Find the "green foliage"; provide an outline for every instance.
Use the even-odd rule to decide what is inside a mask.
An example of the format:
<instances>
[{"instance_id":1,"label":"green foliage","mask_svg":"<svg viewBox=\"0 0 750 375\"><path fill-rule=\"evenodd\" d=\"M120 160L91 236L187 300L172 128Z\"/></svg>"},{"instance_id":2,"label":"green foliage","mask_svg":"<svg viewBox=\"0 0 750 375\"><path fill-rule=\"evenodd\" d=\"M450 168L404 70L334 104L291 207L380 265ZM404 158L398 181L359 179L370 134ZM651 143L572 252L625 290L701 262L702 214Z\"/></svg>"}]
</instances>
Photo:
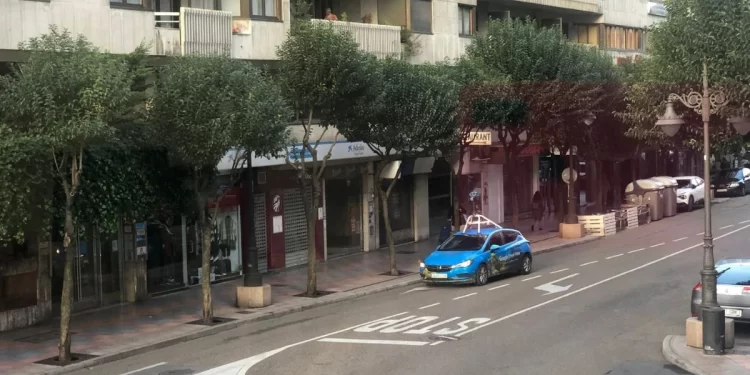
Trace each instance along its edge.
<instances>
[{"instance_id":1,"label":"green foliage","mask_svg":"<svg viewBox=\"0 0 750 375\"><path fill-rule=\"evenodd\" d=\"M337 113L348 108L368 91L374 72L367 68L372 57L361 52L357 43L348 33L336 31L330 23L297 22L293 26L289 36L277 51L281 60L280 64L279 81L284 96L294 109L295 116L308 124L314 112L319 118L321 125L326 126L336 123Z\"/></svg>"}]
</instances>

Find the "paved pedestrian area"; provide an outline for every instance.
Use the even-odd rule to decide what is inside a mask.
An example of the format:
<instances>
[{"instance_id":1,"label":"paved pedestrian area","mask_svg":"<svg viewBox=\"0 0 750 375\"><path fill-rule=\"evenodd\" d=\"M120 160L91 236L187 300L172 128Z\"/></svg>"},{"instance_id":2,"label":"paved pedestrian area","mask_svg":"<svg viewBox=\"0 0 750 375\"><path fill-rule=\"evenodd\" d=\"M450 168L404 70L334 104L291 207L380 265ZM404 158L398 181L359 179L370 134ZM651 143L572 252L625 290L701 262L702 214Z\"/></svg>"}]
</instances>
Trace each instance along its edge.
<instances>
[{"instance_id":1,"label":"paved pedestrian area","mask_svg":"<svg viewBox=\"0 0 750 375\"><path fill-rule=\"evenodd\" d=\"M431 239L426 241L396 246L398 268L408 274L400 277L382 275L388 270L389 258L387 249L351 255L318 263L318 289L334 293L320 298L294 297L306 290L306 266L264 275L264 283L272 285L273 305L260 309L238 309L235 305L235 288L242 283L241 278L213 285L214 315L235 320L215 327L187 324L201 317L201 289L195 288L151 298L141 303L116 305L74 315L72 319L72 349L74 353L94 354L101 357L116 355L123 357L140 349L159 346L195 338L223 329L230 329L248 321L267 318L301 310L323 304L336 302L417 282L418 262L435 248L437 240ZM56 355L59 323L56 319L49 323L19 330L0 333L0 374L35 374L58 371L57 367L33 363ZM590 241L595 239L562 240L553 232L530 232L523 221L521 228L533 245L534 252L545 252Z\"/></svg>"},{"instance_id":2,"label":"paved pedestrian area","mask_svg":"<svg viewBox=\"0 0 750 375\"><path fill-rule=\"evenodd\" d=\"M692 348L686 345L685 336L668 336L664 339L663 346L663 354L668 361L695 375L745 375L750 374L750 346L750 342L736 342L734 348L727 351L727 354L720 356L707 356L703 354L701 349Z\"/></svg>"}]
</instances>

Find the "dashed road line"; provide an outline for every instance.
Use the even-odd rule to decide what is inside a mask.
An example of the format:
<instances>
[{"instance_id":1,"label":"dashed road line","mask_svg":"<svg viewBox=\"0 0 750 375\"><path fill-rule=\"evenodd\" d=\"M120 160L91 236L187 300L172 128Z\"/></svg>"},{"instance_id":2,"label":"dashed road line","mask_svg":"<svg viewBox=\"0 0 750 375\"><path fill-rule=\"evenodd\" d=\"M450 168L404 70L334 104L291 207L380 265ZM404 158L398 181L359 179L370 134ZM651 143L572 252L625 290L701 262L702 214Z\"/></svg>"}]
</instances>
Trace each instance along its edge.
<instances>
[{"instance_id":1,"label":"dashed road line","mask_svg":"<svg viewBox=\"0 0 750 375\"><path fill-rule=\"evenodd\" d=\"M630 254L638 252L645 250L647 249L645 248L638 248L640 249L636 249L628 252L628 254Z\"/></svg>"},{"instance_id":2,"label":"dashed road line","mask_svg":"<svg viewBox=\"0 0 750 375\"><path fill-rule=\"evenodd\" d=\"M159 363L141 368L137 370L135 370L121 374L122 375L129 375L133 374L161 366L167 363L168 362L161 362Z\"/></svg>"},{"instance_id":3,"label":"dashed road line","mask_svg":"<svg viewBox=\"0 0 750 375\"><path fill-rule=\"evenodd\" d=\"M479 294L475 292L476 293L472 293L457 297L453 298L453 300L457 300L465 298Z\"/></svg>"},{"instance_id":4,"label":"dashed road line","mask_svg":"<svg viewBox=\"0 0 750 375\"><path fill-rule=\"evenodd\" d=\"M687 239L687 237L683 237L681 238L680 238L673 240L673 242L677 242Z\"/></svg>"},{"instance_id":5,"label":"dashed road line","mask_svg":"<svg viewBox=\"0 0 750 375\"><path fill-rule=\"evenodd\" d=\"M550 272L550 274L554 274L562 272L569 270L569 268L566 268L562 269Z\"/></svg>"},{"instance_id":6,"label":"dashed road line","mask_svg":"<svg viewBox=\"0 0 750 375\"><path fill-rule=\"evenodd\" d=\"M700 236L704 235L704 232L699 232L701 233L697 233L696 236Z\"/></svg>"},{"instance_id":7,"label":"dashed road line","mask_svg":"<svg viewBox=\"0 0 750 375\"><path fill-rule=\"evenodd\" d=\"M432 303L434 304L430 304L425 306L420 307L419 310L425 309L439 305L441 304L439 303Z\"/></svg>"},{"instance_id":8,"label":"dashed road line","mask_svg":"<svg viewBox=\"0 0 750 375\"><path fill-rule=\"evenodd\" d=\"M729 224L731 225L727 225L719 228L721 230L729 228L734 226L734 224Z\"/></svg>"},{"instance_id":9,"label":"dashed road line","mask_svg":"<svg viewBox=\"0 0 750 375\"><path fill-rule=\"evenodd\" d=\"M335 338L325 338L318 340L319 342L338 343L364 344L387 345L393 345L416 346L422 346L430 344L430 342L420 341L391 340L377 340L357 339Z\"/></svg>"},{"instance_id":10,"label":"dashed road line","mask_svg":"<svg viewBox=\"0 0 750 375\"><path fill-rule=\"evenodd\" d=\"M531 280L538 278L542 277L540 276L542 275L539 275L531 277L521 280L523 282Z\"/></svg>"},{"instance_id":11,"label":"dashed road line","mask_svg":"<svg viewBox=\"0 0 750 375\"><path fill-rule=\"evenodd\" d=\"M597 263L600 261L596 260L594 261L593 261L585 263L578 265L581 267Z\"/></svg>"},{"instance_id":12,"label":"dashed road line","mask_svg":"<svg viewBox=\"0 0 750 375\"><path fill-rule=\"evenodd\" d=\"M649 246L652 248L653 248L665 245L666 244L662 242L662 243L657 244Z\"/></svg>"},{"instance_id":13,"label":"dashed road line","mask_svg":"<svg viewBox=\"0 0 750 375\"><path fill-rule=\"evenodd\" d=\"M606 258L607 260L619 257L624 255L623 253L619 253L621 254L614 255Z\"/></svg>"},{"instance_id":14,"label":"dashed road line","mask_svg":"<svg viewBox=\"0 0 750 375\"><path fill-rule=\"evenodd\" d=\"M505 284L501 285L489 288L486 290L490 291L498 289L509 286L511 284Z\"/></svg>"},{"instance_id":15,"label":"dashed road line","mask_svg":"<svg viewBox=\"0 0 750 375\"><path fill-rule=\"evenodd\" d=\"M746 221L742 221L737 224L742 224L749 223L750 221L750 220L744 220Z\"/></svg>"}]
</instances>

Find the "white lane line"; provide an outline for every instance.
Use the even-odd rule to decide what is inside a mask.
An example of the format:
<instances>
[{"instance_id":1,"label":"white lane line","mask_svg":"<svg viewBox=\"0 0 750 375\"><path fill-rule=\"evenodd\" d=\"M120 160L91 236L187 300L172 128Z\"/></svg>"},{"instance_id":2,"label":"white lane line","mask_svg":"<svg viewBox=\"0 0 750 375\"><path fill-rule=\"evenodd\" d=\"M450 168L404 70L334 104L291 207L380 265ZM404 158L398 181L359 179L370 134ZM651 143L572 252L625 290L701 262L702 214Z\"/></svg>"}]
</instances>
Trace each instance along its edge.
<instances>
[{"instance_id":1,"label":"white lane line","mask_svg":"<svg viewBox=\"0 0 750 375\"><path fill-rule=\"evenodd\" d=\"M605 259L609 260L610 259L616 258L625 255L622 253L615 255L605 258Z\"/></svg>"},{"instance_id":2,"label":"white lane line","mask_svg":"<svg viewBox=\"0 0 750 375\"><path fill-rule=\"evenodd\" d=\"M581 267L586 266L592 264L598 263L600 261L596 260L594 261L593 261L581 264L582 265L578 265Z\"/></svg>"},{"instance_id":3,"label":"white lane line","mask_svg":"<svg viewBox=\"0 0 750 375\"><path fill-rule=\"evenodd\" d=\"M550 272L550 274L554 274L562 272L569 270L569 268L565 268L563 269L562 269L555 271Z\"/></svg>"},{"instance_id":4,"label":"white lane line","mask_svg":"<svg viewBox=\"0 0 750 375\"><path fill-rule=\"evenodd\" d=\"M363 339L330 338L324 338L316 341L320 342L337 343L362 344L389 345L416 346L422 346L430 344L430 342L418 341L392 340L385 340Z\"/></svg>"},{"instance_id":5,"label":"white lane line","mask_svg":"<svg viewBox=\"0 0 750 375\"><path fill-rule=\"evenodd\" d=\"M435 342L430 344L432 346L434 346L442 343L445 341L439 341Z\"/></svg>"},{"instance_id":6,"label":"white lane line","mask_svg":"<svg viewBox=\"0 0 750 375\"><path fill-rule=\"evenodd\" d=\"M679 238L672 241L674 242L678 242L686 239L689 237L683 237L681 238Z\"/></svg>"},{"instance_id":7,"label":"white lane line","mask_svg":"<svg viewBox=\"0 0 750 375\"><path fill-rule=\"evenodd\" d=\"M658 247L666 244L664 243L661 243L653 245L649 246L652 248Z\"/></svg>"},{"instance_id":8,"label":"white lane line","mask_svg":"<svg viewBox=\"0 0 750 375\"><path fill-rule=\"evenodd\" d=\"M498 289L509 286L511 284L505 284L497 286L487 289L489 291L490 291Z\"/></svg>"},{"instance_id":9,"label":"white lane line","mask_svg":"<svg viewBox=\"0 0 750 375\"><path fill-rule=\"evenodd\" d=\"M371 324L406 314L409 312L404 312L392 315L360 324L310 339L291 344L280 348L249 357L211 369L202 372L196 375L240 375L245 374L256 364L266 359L287 349L341 333Z\"/></svg>"},{"instance_id":10,"label":"white lane line","mask_svg":"<svg viewBox=\"0 0 750 375\"><path fill-rule=\"evenodd\" d=\"M425 306L420 307L419 310L425 309L439 305L441 304L439 303L432 303L434 304L430 304Z\"/></svg>"},{"instance_id":11,"label":"white lane line","mask_svg":"<svg viewBox=\"0 0 750 375\"><path fill-rule=\"evenodd\" d=\"M628 252L628 254L630 254L646 250L646 248L638 248L640 249L636 249Z\"/></svg>"},{"instance_id":12,"label":"white lane line","mask_svg":"<svg viewBox=\"0 0 750 375\"><path fill-rule=\"evenodd\" d=\"M750 220L745 220L738 223L738 224L742 225L741 224L749 223L750 221Z\"/></svg>"},{"instance_id":13,"label":"white lane line","mask_svg":"<svg viewBox=\"0 0 750 375\"><path fill-rule=\"evenodd\" d=\"M523 309L511 314L502 317L459 333L455 336L461 336L487 327L509 319L516 316L524 314L530 311L535 310L555 302L572 296L595 287L630 274L683 253L696 248L704 246L702 242L688 247L637 267L631 269L589 285L530 307ZM750 224L716 237L715 240L723 238L741 231L750 227Z\"/></svg>"},{"instance_id":14,"label":"white lane line","mask_svg":"<svg viewBox=\"0 0 750 375\"><path fill-rule=\"evenodd\" d=\"M541 277L541 275L537 275L537 276L530 277L522 280L522 282L523 282L535 279Z\"/></svg>"},{"instance_id":15,"label":"white lane line","mask_svg":"<svg viewBox=\"0 0 750 375\"><path fill-rule=\"evenodd\" d=\"M465 298L479 294L475 292L476 293L472 293L457 297L453 298L453 300L457 300Z\"/></svg>"},{"instance_id":16,"label":"white lane line","mask_svg":"<svg viewBox=\"0 0 750 375\"><path fill-rule=\"evenodd\" d=\"M731 225L727 225L719 228L721 230L729 228L734 226L732 223Z\"/></svg>"},{"instance_id":17,"label":"white lane line","mask_svg":"<svg viewBox=\"0 0 750 375\"><path fill-rule=\"evenodd\" d=\"M697 233L696 236L700 236L704 235L704 232L699 232L701 233Z\"/></svg>"},{"instance_id":18,"label":"white lane line","mask_svg":"<svg viewBox=\"0 0 750 375\"><path fill-rule=\"evenodd\" d=\"M135 370L121 374L122 375L129 375L133 374L147 370L167 364L167 362L161 362L159 363L141 368L142 369Z\"/></svg>"}]
</instances>

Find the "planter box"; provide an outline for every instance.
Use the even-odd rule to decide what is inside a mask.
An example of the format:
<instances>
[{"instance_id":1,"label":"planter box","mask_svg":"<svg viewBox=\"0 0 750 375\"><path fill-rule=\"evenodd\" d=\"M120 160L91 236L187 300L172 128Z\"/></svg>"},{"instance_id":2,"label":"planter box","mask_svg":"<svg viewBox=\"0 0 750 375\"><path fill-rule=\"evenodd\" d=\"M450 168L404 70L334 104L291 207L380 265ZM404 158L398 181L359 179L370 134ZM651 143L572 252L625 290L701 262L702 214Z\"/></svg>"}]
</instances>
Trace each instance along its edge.
<instances>
[{"instance_id":1,"label":"planter box","mask_svg":"<svg viewBox=\"0 0 750 375\"><path fill-rule=\"evenodd\" d=\"M579 223L583 224L586 235L597 236L608 236L616 234L616 227L615 212L599 215L586 215L578 216Z\"/></svg>"}]
</instances>

